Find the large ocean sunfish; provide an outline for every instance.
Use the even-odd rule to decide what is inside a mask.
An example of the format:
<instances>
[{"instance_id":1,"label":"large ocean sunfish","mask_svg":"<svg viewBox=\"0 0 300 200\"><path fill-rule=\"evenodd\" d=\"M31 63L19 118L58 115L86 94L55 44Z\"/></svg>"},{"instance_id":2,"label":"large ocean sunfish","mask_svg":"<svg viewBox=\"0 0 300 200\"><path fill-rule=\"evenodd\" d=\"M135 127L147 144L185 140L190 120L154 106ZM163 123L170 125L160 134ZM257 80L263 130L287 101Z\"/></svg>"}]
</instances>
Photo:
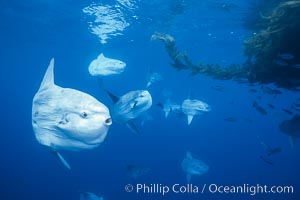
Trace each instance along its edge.
<instances>
[{"instance_id":1,"label":"large ocean sunfish","mask_svg":"<svg viewBox=\"0 0 300 200\"><path fill-rule=\"evenodd\" d=\"M74 89L69 88L65 88L55 85L54 80L53 67L54 69L54 59L52 59L49 65L43 80L38 91L33 98L32 109L32 124L36 139L41 144L51 149L58 157L66 167L70 169L69 165L58 152L60 150L68 150L77 151L96 148L99 144L103 142L107 134L109 127L112 123L112 122L108 108L103 104L90 95Z\"/></svg>"}]
</instances>

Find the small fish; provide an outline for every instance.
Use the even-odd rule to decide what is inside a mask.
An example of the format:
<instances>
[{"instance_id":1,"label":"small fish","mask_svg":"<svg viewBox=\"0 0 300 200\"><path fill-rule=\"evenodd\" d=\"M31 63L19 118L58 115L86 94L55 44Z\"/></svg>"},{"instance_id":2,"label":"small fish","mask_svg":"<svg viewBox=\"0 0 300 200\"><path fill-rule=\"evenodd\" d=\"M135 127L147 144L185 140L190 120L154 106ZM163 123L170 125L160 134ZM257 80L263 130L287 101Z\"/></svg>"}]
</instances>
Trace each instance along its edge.
<instances>
[{"instance_id":1,"label":"small fish","mask_svg":"<svg viewBox=\"0 0 300 200\"><path fill-rule=\"evenodd\" d=\"M217 91L222 92L224 89L224 87L219 85L214 85L216 86L211 86L211 88Z\"/></svg>"},{"instance_id":2,"label":"small fish","mask_svg":"<svg viewBox=\"0 0 300 200\"><path fill-rule=\"evenodd\" d=\"M262 156L258 157L266 163L270 165L274 165L274 162L270 159L265 156L261 155Z\"/></svg>"},{"instance_id":3,"label":"small fish","mask_svg":"<svg viewBox=\"0 0 300 200\"><path fill-rule=\"evenodd\" d=\"M282 152L282 148L280 147L275 147L275 148L268 150L270 151L266 154L269 156L277 154L281 152Z\"/></svg>"},{"instance_id":4,"label":"small fish","mask_svg":"<svg viewBox=\"0 0 300 200\"><path fill-rule=\"evenodd\" d=\"M238 120L236 118L232 117L227 117L229 118L225 118L224 120L230 122L236 122Z\"/></svg>"},{"instance_id":5,"label":"small fish","mask_svg":"<svg viewBox=\"0 0 300 200\"><path fill-rule=\"evenodd\" d=\"M283 93L281 91L277 89L273 89L269 87L266 87L262 86L261 88L263 92L263 93L273 95L278 95Z\"/></svg>"},{"instance_id":6,"label":"small fish","mask_svg":"<svg viewBox=\"0 0 300 200\"><path fill-rule=\"evenodd\" d=\"M253 103L253 108L254 106L256 110L263 115L267 115L267 111L262 107L255 101Z\"/></svg>"},{"instance_id":7,"label":"small fish","mask_svg":"<svg viewBox=\"0 0 300 200\"><path fill-rule=\"evenodd\" d=\"M260 141L261 146L265 149L266 153L267 156L271 156L279 153L282 152L282 148L281 147L277 147L273 148L262 141Z\"/></svg>"},{"instance_id":8,"label":"small fish","mask_svg":"<svg viewBox=\"0 0 300 200\"><path fill-rule=\"evenodd\" d=\"M296 64L290 65L294 68L300 69L300 62L299 64Z\"/></svg>"},{"instance_id":9,"label":"small fish","mask_svg":"<svg viewBox=\"0 0 300 200\"><path fill-rule=\"evenodd\" d=\"M272 104L267 104L269 108L274 109L276 107Z\"/></svg>"},{"instance_id":10,"label":"small fish","mask_svg":"<svg viewBox=\"0 0 300 200\"><path fill-rule=\"evenodd\" d=\"M251 89L248 91L253 92L255 93L259 91L256 89Z\"/></svg>"},{"instance_id":11,"label":"small fish","mask_svg":"<svg viewBox=\"0 0 300 200\"><path fill-rule=\"evenodd\" d=\"M283 54L278 54L278 57L284 60L291 60L295 58L295 56L291 53L281 53Z\"/></svg>"},{"instance_id":12,"label":"small fish","mask_svg":"<svg viewBox=\"0 0 300 200\"><path fill-rule=\"evenodd\" d=\"M300 103L296 102L294 102L292 106L293 109L297 111L300 111Z\"/></svg>"},{"instance_id":13,"label":"small fish","mask_svg":"<svg viewBox=\"0 0 300 200\"><path fill-rule=\"evenodd\" d=\"M244 78L236 78L234 79L237 83L241 84L245 84L249 83L249 80Z\"/></svg>"},{"instance_id":14,"label":"small fish","mask_svg":"<svg viewBox=\"0 0 300 200\"><path fill-rule=\"evenodd\" d=\"M290 115L294 114L293 113L293 112L287 109L282 108L284 109L281 110Z\"/></svg>"},{"instance_id":15,"label":"small fish","mask_svg":"<svg viewBox=\"0 0 300 200\"><path fill-rule=\"evenodd\" d=\"M277 59L273 60L274 63L279 66L285 67L289 65L287 62L281 59Z\"/></svg>"}]
</instances>

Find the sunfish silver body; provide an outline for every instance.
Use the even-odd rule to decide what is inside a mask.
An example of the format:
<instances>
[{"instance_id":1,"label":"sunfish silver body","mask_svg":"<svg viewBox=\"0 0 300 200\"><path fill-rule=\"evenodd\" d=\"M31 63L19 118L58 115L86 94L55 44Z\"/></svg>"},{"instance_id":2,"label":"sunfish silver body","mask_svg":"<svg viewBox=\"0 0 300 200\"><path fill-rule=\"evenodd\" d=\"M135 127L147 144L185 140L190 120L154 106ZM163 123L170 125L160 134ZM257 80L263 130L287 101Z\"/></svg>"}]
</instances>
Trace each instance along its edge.
<instances>
[{"instance_id":1,"label":"sunfish silver body","mask_svg":"<svg viewBox=\"0 0 300 200\"><path fill-rule=\"evenodd\" d=\"M113 118L122 123L125 123L129 121L137 118L151 107L152 103L152 98L150 94L147 90L136 90L127 93L121 97L119 99L113 106L111 110Z\"/></svg>"},{"instance_id":2,"label":"sunfish silver body","mask_svg":"<svg viewBox=\"0 0 300 200\"><path fill-rule=\"evenodd\" d=\"M115 103L111 106L110 110L113 120L126 125L129 128L135 133L139 132L137 128L135 126L133 122L136 119L146 114L146 111L151 107L152 103L152 98L150 93L146 90L134 90L136 91L131 91L125 94L119 98L108 91L106 91L113 101Z\"/></svg>"},{"instance_id":3,"label":"sunfish silver body","mask_svg":"<svg viewBox=\"0 0 300 200\"><path fill-rule=\"evenodd\" d=\"M185 99L182 104L181 109L182 107L182 111L186 116L187 114L188 125L190 125L192 121L194 116L196 115L200 115L210 111L211 110L210 106L206 103L202 101L195 99Z\"/></svg>"},{"instance_id":4,"label":"sunfish silver body","mask_svg":"<svg viewBox=\"0 0 300 200\"><path fill-rule=\"evenodd\" d=\"M123 72L125 70L126 64L126 63L120 60L109 58L105 57L104 54L101 53L97 58L90 63L89 68L88 67L89 72L92 76L101 77L119 74Z\"/></svg>"},{"instance_id":5,"label":"sunfish silver body","mask_svg":"<svg viewBox=\"0 0 300 200\"><path fill-rule=\"evenodd\" d=\"M112 123L112 122L108 108L103 104L90 95L74 89L65 88L55 85L54 80L53 67L54 69L54 59L52 59L49 65L43 80L38 91L33 98L32 109L32 124L35 135L38 142L56 152L59 150L69 150L78 151L86 149L93 149L103 142L106 137L109 127ZM63 163L65 162L59 154L57 155Z\"/></svg>"},{"instance_id":6,"label":"sunfish silver body","mask_svg":"<svg viewBox=\"0 0 300 200\"><path fill-rule=\"evenodd\" d=\"M182 162L181 166L182 166L183 171L186 172L187 176L186 174L187 179L187 183L190 183L192 174L193 175L197 175L199 176L208 172L209 168L209 167L207 164L200 160L193 158L190 152L188 152L187 151L186 156Z\"/></svg>"}]
</instances>

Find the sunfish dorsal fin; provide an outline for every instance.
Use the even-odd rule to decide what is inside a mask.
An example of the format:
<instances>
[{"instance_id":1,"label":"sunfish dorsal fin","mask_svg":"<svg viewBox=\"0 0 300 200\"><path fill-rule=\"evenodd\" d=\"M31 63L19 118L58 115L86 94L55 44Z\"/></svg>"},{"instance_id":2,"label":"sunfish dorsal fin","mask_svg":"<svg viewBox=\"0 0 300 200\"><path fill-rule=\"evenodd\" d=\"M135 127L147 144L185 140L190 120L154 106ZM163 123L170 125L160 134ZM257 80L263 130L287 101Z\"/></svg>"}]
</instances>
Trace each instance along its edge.
<instances>
[{"instance_id":1,"label":"sunfish dorsal fin","mask_svg":"<svg viewBox=\"0 0 300 200\"><path fill-rule=\"evenodd\" d=\"M190 152L188 151L186 154L186 158L190 159L194 159L193 158Z\"/></svg>"},{"instance_id":2,"label":"sunfish dorsal fin","mask_svg":"<svg viewBox=\"0 0 300 200\"><path fill-rule=\"evenodd\" d=\"M107 90L105 90L106 92L112 100L114 104L115 103L119 100L119 97L116 96Z\"/></svg>"},{"instance_id":3,"label":"sunfish dorsal fin","mask_svg":"<svg viewBox=\"0 0 300 200\"><path fill-rule=\"evenodd\" d=\"M53 86L55 85L54 82L54 72L53 74L54 66L54 58L52 58L50 62L46 72L44 76L43 80L40 86L39 91L48 89Z\"/></svg>"},{"instance_id":4,"label":"sunfish dorsal fin","mask_svg":"<svg viewBox=\"0 0 300 200\"><path fill-rule=\"evenodd\" d=\"M187 117L188 121L188 125L190 125L193 119L193 115L188 115Z\"/></svg>"},{"instance_id":5,"label":"sunfish dorsal fin","mask_svg":"<svg viewBox=\"0 0 300 200\"><path fill-rule=\"evenodd\" d=\"M55 151L54 152L54 153L66 168L70 170L71 168L67 161L65 160L59 152Z\"/></svg>"},{"instance_id":6,"label":"sunfish dorsal fin","mask_svg":"<svg viewBox=\"0 0 300 200\"><path fill-rule=\"evenodd\" d=\"M103 53L101 53L98 58L103 59L105 59L105 57Z\"/></svg>"}]
</instances>

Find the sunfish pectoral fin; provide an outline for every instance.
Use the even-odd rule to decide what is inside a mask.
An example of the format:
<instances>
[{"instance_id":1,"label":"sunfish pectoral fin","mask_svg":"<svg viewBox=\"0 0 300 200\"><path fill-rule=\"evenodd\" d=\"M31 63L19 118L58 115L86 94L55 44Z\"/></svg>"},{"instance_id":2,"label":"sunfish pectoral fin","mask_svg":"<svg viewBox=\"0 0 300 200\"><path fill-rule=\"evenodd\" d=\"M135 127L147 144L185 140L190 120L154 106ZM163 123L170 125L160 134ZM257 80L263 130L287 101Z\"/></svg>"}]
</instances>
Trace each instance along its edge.
<instances>
[{"instance_id":1,"label":"sunfish pectoral fin","mask_svg":"<svg viewBox=\"0 0 300 200\"><path fill-rule=\"evenodd\" d=\"M138 103L138 101L135 101L131 103L131 108L134 109Z\"/></svg>"},{"instance_id":2,"label":"sunfish pectoral fin","mask_svg":"<svg viewBox=\"0 0 300 200\"><path fill-rule=\"evenodd\" d=\"M187 117L188 121L188 125L190 125L193 119L193 115L188 115Z\"/></svg>"},{"instance_id":3,"label":"sunfish pectoral fin","mask_svg":"<svg viewBox=\"0 0 300 200\"><path fill-rule=\"evenodd\" d=\"M59 152L55 151L52 152L58 157L58 158L66 168L70 170L71 168L67 161L65 160Z\"/></svg>"},{"instance_id":4,"label":"sunfish pectoral fin","mask_svg":"<svg viewBox=\"0 0 300 200\"><path fill-rule=\"evenodd\" d=\"M54 66L54 58L52 58L50 62L46 72L44 76L43 80L40 86L39 91L48 89L49 88L53 86L54 84L54 72L53 74Z\"/></svg>"},{"instance_id":5,"label":"sunfish pectoral fin","mask_svg":"<svg viewBox=\"0 0 300 200\"><path fill-rule=\"evenodd\" d=\"M188 185L189 184L191 180L191 176L193 176L189 173L188 172L186 176L187 180Z\"/></svg>"}]
</instances>

